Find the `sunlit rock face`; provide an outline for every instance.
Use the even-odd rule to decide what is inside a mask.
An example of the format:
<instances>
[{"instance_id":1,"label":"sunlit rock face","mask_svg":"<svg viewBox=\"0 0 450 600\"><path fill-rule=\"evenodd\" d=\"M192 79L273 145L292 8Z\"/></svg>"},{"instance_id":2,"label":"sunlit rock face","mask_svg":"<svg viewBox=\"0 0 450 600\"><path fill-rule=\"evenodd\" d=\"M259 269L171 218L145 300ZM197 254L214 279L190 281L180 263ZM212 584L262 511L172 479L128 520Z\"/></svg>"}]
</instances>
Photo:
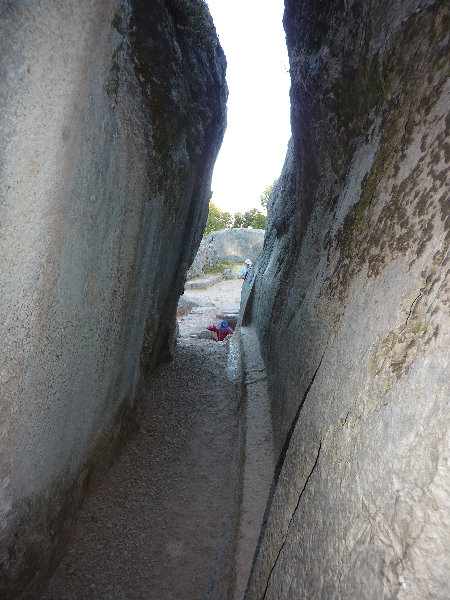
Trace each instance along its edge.
<instances>
[{"instance_id":1,"label":"sunlit rock face","mask_svg":"<svg viewBox=\"0 0 450 600\"><path fill-rule=\"evenodd\" d=\"M242 263L247 259L254 261L260 253L262 249L264 240L264 230L259 229L239 228L233 228L216 231L203 238L196 256L188 272L188 278L192 278L201 274L203 267L214 267L219 266L221 262L225 261L233 263Z\"/></svg>"},{"instance_id":2,"label":"sunlit rock face","mask_svg":"<svg viewBox=\"0 0 450 600\"><path fill-rule=\"evenodd\" d=\"M243 320L257 327L267 365L275 440L280 458L274 490L246 598L273 600L308 598L374 599L378 598L423 599L448 597L450 543L449 452L449 292L448 279L449 211L448 182L449 143L448 26L445 3L421 1L393 1L305 2L286 0L285 22L292 80L291 94L293 137L282 175L269 204L265 247L244 287L247 299Z\"/></svg>"},{"instance_id":3,"label":"sunlit rock face","mask_svg":"<svg viewBox=\"0 0 450 600\"><path fill-rule=\"evenodd\" d=\"M16 1L0 0L0 290L0 521L0 597L9 598L38 593L40 582L63 544L75 506L97 467L106 464L136 415L136 392L141 366L148 371L166 350L173 327L178 296L182 293L186 270L194 257L206 221L212 169L225 128L225 60L205 5L199 1L156 0Z\"/></svg>"}]
</instances>

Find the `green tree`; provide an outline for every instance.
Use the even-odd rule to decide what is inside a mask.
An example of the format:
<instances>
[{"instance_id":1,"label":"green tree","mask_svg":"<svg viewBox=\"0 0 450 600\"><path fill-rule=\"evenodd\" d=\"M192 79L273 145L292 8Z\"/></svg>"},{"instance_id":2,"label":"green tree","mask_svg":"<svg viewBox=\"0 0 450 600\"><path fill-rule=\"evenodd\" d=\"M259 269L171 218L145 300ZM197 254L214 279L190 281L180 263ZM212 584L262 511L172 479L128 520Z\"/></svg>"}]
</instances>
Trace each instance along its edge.
<instances>
[{"instance_id":1,"label":"green tree","mask_svg":"<svg viewBox=\"0 0 450 600\"><path fill-rule=\"evenodd\" d=\"M251 223L251 227L254 229L265 229L266 221L266 216L260 213L255 216L255 217Z\"/></svg>"},{"instance_id":2,"label":"green tree","mask_svg":"<svg viewBox=\"0 0 450 600\"><path fill-rule=\"evenodd\" d=\"M276 178L273 183L271 185L267 186L263 193L260 197L260 202L262 207L267 210L268 202L270 196L273 190L273 189L277 182Z\"/></svg>"},{"instance_id":3,"label":"green tree","mask_svg":"<svg viewBox=\"0 0 450 600\"><path fill-rule=\"evenodd\" d=\"M244 214L239 212L238 212L234 214L234 219L232 227L235 228L241 228L245 226L244 223Z\"/></svg>"},{"instance_id":4,"label":"green tree","mask_svg":"<svg viewBox=\"0 0 450 600\"><path fill-rule=\"evenodd\" d=\"M248 228L250 227L260 229L265 229L265 216L261 214L260 210L256 208L252 208L244 213L235 213L234 218L233 224L233 228Z\"/></svg>"},{"instance_id":5,"label":"green tree","mask_svg":"<svg viewBox=\"0 0 450 600\"><path fill-rule=\"evenodd\" d=\"M259 214L259 210L255 208L248 210L244 213L239 213L239 212L234 215L233 228L246 228L251 227L251 224L254 218Z\"/></svg>"},{"instance_id":6,"label":"green tree","mask_svg":"<svg viewBox=\"0 0 450 600\"><path fill-rule=\"evenodd\" d=\"M256 208L252 208L244 213L244 217L245 227L251 227L252 225L253 220L260 214L260 211Z\"/></svg>"},{"instance_id":7,"label":"green tree","mask_svg":"<svg viewBox=\"0 0 450 600\"><path fill-rule=\"evenodd\" d=\"M209 204L209 211L204 233L205 236L215 231L228 228L232 225L233 218L231 214L223 211L218 207L211 201Z\"/></svg>"}]
</instances>

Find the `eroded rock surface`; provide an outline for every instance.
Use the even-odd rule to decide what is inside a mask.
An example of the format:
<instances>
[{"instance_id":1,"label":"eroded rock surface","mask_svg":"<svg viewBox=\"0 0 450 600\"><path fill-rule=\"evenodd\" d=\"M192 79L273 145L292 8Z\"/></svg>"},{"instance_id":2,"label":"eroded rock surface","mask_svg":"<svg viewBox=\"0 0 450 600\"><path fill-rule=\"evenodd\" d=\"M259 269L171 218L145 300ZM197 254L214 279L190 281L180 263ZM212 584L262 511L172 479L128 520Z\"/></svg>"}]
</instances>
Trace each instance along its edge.
<instances>
[{"instance_id":1,"label":"eroded rock surface","mask_svg":"<svg viewBox=\"0 0 450 600\"><path fill-rule=\"evenodd\" d=\"M212 169L225 128L225 59L205 4L201 1L155 0L19 1L0 0L0 286L1 338L0 391L0 597L7 598L36 593L63 547L75 507L98 468L102 468L134 422L140 367L149 371L166 351L174 330L177 301L202 234L207 215Z\"/></svg>"},{"instance_id":2,"label":"eroded rock surface","mask_svg":"<svg viewBox=\"0 0 450 600\"><path fill-rule=\"evenodd\" d=\"M257 327L267 367L276 450L280 458L273 492L246 599L355 598L443 599L449 596L450 521L449 442L449 229L448 164L449 160L448 5L438 2L302 2L286 0L285 24L290 58L293 137L284 168L269 205L265 248L244 285L243 323Z\"/></svg>"},{"instance_id":3,"label":"eroded rock surface","mask_svg":"<svg viewBox=\"0 0 450 600\"><path fill-rule=\"evenodd\" d=\"M252 262L256 260L263 247L264 239L264 230L243 228L231 228L217 231L203 238L196 256L188 272L188 278L192 278L201 274L203 267L208 266L213 267L218 266L222 261L226 261L236 263L243 263L245 259L249 258Z\"/></svg>"},{"instance_id":4,"label":"eroded rock surface","mask_svg":"<svg viewBox=\"0 0 450 600\"><path fill-rule=\"evenodd\" d=\"M203 239L204 243L216 249L221 261L242 262L247 258L254 262L262 249L264 238L264 230L259 229L239 228L233 228L216 231Z\"/></svg>"}]
</instances>

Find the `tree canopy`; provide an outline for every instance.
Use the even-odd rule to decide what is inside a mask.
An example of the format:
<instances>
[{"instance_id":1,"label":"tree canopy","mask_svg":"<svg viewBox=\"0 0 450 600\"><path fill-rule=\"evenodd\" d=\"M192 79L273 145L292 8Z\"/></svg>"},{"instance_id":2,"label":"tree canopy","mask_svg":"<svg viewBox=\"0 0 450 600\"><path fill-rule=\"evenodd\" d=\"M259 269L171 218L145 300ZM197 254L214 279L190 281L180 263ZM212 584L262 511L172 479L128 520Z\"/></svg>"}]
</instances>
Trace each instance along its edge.
<instances>
[{"instance_id":1,"label":"tree canopy","mask_svg":"<svg viewBox=\"0 0 450 600\"><path fill-rule=\"evenodd\" d=\"M266 217L260 208L253 208L243 213L237 212L233 215L228 212L223 211L211 201L209 205L209 212L205 229L204 234L206 236L217 230L232 228L242 228L265 229L266 221ZM266 213L269 198L278 179L275 179L273 183L266 187L260 198L260 203L262 208Z\"/></svg>"},{"instance_id":2,"label":"tree canopy","mask_svg":"<svg viewBox=\"0 0 450 600\"><path fill-rule=\"evenodd\" d=\"M204 235L208 235L213 232L231 227L233 221L233 217L230 213L222 211L219 207L217 207L212 200L209 204L209 211L204 233Z\"/></svg>"},{"instance_id":3,"label":"tree canopy","mask_svg":"<svg viewBox=\"0 0 450 600\"><path fill-rule=\"evenodd\" d=\"M251 223L251 227L254 229L265 229L266 221L266 216L260 213L258 213L255 217Z\"/></svg>"},{"instance_id":4,"label":"tree canopy","mask_svg":"<svg viewBox=\"0 0 450 600\"><path fill-rule=\"evenodd\" d=\"M270 185L266 187L266 188L260 197L260 200L261 206L267 210L268 202L268 200L273 190L273 189L277 182L276 178L273 183Z\"/></svg>"},{"instance_id":5,"label":"tree canopy","mask_svg":"<svg viewBox=\"0 0 450 600\"><path fill-rule=\"evenodd\" d=\"M244 213L235 213L234 217L233 226L235 228L244 228L253 227L252 223L256 217L261 213L259 211L256 207ZM261 228L260 226L255 228Z\"/></svg>"}]
</instances>

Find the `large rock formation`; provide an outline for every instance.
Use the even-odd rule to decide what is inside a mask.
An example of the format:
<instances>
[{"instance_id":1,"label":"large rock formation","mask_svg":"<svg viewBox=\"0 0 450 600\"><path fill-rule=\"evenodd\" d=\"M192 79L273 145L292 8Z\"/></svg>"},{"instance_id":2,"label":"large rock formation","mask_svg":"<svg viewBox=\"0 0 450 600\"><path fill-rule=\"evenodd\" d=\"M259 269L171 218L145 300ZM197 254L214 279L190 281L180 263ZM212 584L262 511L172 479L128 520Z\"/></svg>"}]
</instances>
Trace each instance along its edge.
<instances>
[{"instance_id":1,"label":"large rock formation","mask_svg":"<svg viewBox=\"0 0 450 600\"><path fill-rule=\"evenodd\" d=\"M208 246L215 248L221 261L238 262L242 262L248 257L252 262L256 260L262 249L264 240L264 230L259 229L239 228L233 228L231 229L225 229L214 232L204 239L204 243Z\"/></svg>"},{"instance_id":2,"label":"large rock formation","mask_svg":"<svg viewBox=\"0 0 450 600\"><path fill-rule=\"evenodd\" d=\"M11 598L39 592L39 578L45 578L63 545L75 506L98 467L104 465L134 419L140 366L150 370L168 346L174 324L178 296L182 293L186 270L195 255L207 217L211 173L225 127L225 60L205 3L200 0L103 0L17 1L0 0L0 187L0 330L0 522L0 597Z\"/></svg>"},{"instance_id":3,"label":"large rock formation","mask_svg":"<svg viewBox=\"0 0 450 600\"><path fill-rule=\"evenodd\" d=\"M246 600L391 598L408 599L448 599L450 575L449 386L449 213L448 178L449 162L448 3L431 1L365 0L307 2L286 0L285 24L290 61L293 138L282 175L270 202L265 247L243 288L247 298L242 320L257 328L267 366L274 432L279 462Z\"/></svg>"},{"instance_id":4,"label":"large rock formation","mask_svg":"<svg viewBox=\"0 0 450 600\"><path fill-rule=\"evenodd\" d=\"M242 263L248 258L253 262L258 256L263 248L264 238L264 230L259 229L239 228L233 228L216 231L203 238L196 256L188 272L188 278L196 277L202 273L203 266L219 266L221 262L225 261L237 263Z\"/></svg>"}]
</instances>

